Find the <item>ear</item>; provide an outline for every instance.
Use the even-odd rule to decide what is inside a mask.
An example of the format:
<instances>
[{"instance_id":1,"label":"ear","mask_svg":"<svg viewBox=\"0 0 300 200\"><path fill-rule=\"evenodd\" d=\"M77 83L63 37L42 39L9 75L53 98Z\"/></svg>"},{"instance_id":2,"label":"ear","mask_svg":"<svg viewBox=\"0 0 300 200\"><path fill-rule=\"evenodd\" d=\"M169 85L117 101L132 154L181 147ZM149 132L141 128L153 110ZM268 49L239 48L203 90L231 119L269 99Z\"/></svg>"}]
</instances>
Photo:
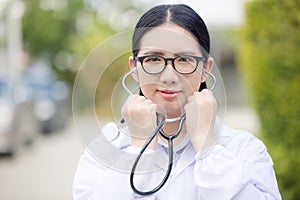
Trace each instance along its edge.
<instances>
[{"instance_id":1,"label":"ear","mask_svg":"<svg viewBox=\"0 0 300 200\"><path fill-rule=\"evenodd\" d=\"M211 57L210 56L204 64L203 69L204 72L204 69L209 72L211 72L213 67L214 61L215 60ZM202 73L201 82L205 82L207 78L209 75L207 73L203 72Z\"/></svg>"},{"instance_id":2,"label":"ear","mask_svg":"<svg viewBox=\"0 0 300 200\"><path fill-rule=\"evenodd\" d=\"M135 80L135 81L139 82L139 79L137 69L136 60L135 62L133 56L130 56L129 58L129 62L130 70L134 72L132 72L132 76Z\"/></svg>"}]
</instances>

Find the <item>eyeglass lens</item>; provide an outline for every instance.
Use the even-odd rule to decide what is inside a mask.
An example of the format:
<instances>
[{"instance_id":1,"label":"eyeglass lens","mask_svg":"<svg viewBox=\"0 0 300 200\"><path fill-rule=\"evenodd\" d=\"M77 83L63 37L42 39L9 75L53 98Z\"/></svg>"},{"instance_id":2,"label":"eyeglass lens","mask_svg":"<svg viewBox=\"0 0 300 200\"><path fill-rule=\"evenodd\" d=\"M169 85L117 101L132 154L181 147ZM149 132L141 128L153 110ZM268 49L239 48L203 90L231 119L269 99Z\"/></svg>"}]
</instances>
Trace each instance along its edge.
<instances>
[{"instance_id":1,"label":"eyeglass lens","mask_svg":"<svg viewBox=\"0 0 300 200\"><path fill-rule=\"evenodd\" d=\"M190 56L180 56L173 59L171 58L166 58L159 56L148 56L143 59L142 65L144 70L148 73L154 74L161 73L165 68L167 64L168 59L169 60L173 63L172 64L176 71L177 71L184 74L191 73L197 68L197 61L194 57Z\"/></svg>"}]
</instances>

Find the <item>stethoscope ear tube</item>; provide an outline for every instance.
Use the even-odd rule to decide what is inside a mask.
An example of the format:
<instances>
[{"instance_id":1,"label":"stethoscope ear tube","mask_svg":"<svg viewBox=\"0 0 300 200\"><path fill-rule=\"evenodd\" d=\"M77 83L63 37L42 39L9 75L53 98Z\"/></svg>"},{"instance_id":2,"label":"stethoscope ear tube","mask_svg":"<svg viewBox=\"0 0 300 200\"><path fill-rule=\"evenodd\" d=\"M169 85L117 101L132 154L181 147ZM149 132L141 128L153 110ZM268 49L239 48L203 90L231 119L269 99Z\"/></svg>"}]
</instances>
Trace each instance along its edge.
<instances>
[{"instance_id":1,"label":"stethoscope ear tube","mask_svg":"<svg viewBox=\"0 0 300 200\"><path fill-rule=\"evenodd\" d=\"M216 77L210 72L205 69L202 70L209 75L212 79L213 82L211 87L209 88L208 89L208 90L213 91L216 85Z\"/></svg>"},{"instance_id":2,"label":"stethoscope ear tube","mask_svg":"<svg viewBox=\"0 0 300 200\"><path fill-rule=\"evenodd\" d=\"M122 84L124 89L131 95L133 94L129 89L126 84L125 82L127 77L131 74L137 71L137 68L136 67L134 68L125 74L122 79Z\"/></svg>"},{"instance_id":3,"label":"stethoscope ear tube","mask_svg":"<svg viewBox=\"0 0 300 200\"><path fill-rule=\"evenodd\" d=\"M156 192L162 188L168 179L171 173L173 162L173 139L174 139L180 134L182 127L184 121L186 117L183 115L180 120L177 131L173 134L169 136L165 134L162 128L165 122L165 117L161 114L157 113L158 117L162 118L163 119L158 122L158 125L151 136L148 139L145 144L142 148L133 165L130 176L130 184L132 189L136 194L143 195L143 196L150 195ZM141 157L144 152L156 135L158 133L160 133L164 138L168 140L168 147L169 161L167 171L164 177L158 186L153 189L149 191L141 191L136 188L133 181L136 168L139 161Z\"/></svg>"},{"instance_id":4,"label":"stethoscope ear tube","mask_svg":"<svg viewBox=\"0 0 300 200\"><path fill-rule=\"evenodd\" d=\"M126 84L125 81L127 77L131 74L135 72L137 72L137 68L136 67L134 68L130 71L125 74L122 79L122 84L124 89L131 95L133 94L129 89ZM216 77L210 72L203 68L204 73L206 73L211 77L213 82L211 87L209 88L207 88L211 91L215 88L216 84Z\"/></svg>"}]
</instances>

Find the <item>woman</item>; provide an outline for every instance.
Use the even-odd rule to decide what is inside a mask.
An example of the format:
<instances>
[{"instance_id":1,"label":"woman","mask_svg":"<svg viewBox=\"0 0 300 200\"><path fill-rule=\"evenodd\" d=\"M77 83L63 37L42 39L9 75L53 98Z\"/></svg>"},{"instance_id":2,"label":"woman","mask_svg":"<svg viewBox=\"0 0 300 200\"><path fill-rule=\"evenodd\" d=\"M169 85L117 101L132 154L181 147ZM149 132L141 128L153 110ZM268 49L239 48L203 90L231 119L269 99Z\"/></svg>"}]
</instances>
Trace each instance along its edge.
<instances>
[{"instance_id":1,"label":"woman","mask_svg":"<svg viewBox=\"0 0 300 200\"><path fill-rule=\"evenodd\" d=\"M159 185L165 175L167 169L165 165L158 169L145 171L131 178L129 173L116 170L101 163L87 152L82 156L75 176L73 192L74 199L128 199L207 199L211 200L238 199L281 199L273 168L273 163L262 142L249 133L243 131L231 129L225 126L221 129L216 128L218 119L216 115L217 105L213 94L207 89L205 83L214 63L213 58L209 57L210 47L209 35L205 24L199 15L188 6L181 4L173 5L159 5L146 12L137 23L133 36L132 49L133 56L128 59L132 75L140 86L140 95L131 95L122 108L122 115L125 121L125 128L130 138L126 140L120 136L114 143L117 147L136 156L152 134L164 115L167 119L162 128L166 135L171 135L178 130L179 123L183 122L180 134L173 140L174 146L174 160L170 177L162 187L152 192L152 189ZM156 153L169 152L168 141L160 134L156 134L146 150L148 156ZM118 163L121 159L112 161ZM142 165L147 165L146 160ZM129 166L133 166L131 160ZM109 132L115 131L105 129Z\"/></svg>"}]
</instances>

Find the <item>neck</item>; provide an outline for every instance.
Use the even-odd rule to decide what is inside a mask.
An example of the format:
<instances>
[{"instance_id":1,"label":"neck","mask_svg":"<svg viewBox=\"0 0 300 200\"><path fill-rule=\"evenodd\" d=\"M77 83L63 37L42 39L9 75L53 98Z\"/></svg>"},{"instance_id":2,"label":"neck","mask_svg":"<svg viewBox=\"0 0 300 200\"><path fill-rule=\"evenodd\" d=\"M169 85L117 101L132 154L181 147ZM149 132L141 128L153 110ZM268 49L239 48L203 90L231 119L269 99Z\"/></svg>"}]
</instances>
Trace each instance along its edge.
<instances>
[{"instance_id":1,"label":"neck","mask_svg":"<svg viewBox=\"0 0 300 200\"><path fill-rule=\"evenodd\" d=\"M178 127L180 121L175 121L171 122L168 122L164 124L163 128L164 132L168 135L172 135L177 131ZM186 130L185 125L184 123L182 129L180 133L173 141L174 146L175 146L180 143L185 136L186 134ZM161 136L160 137L165 143L169 142Z\"/></svg>"}]
</instances>

